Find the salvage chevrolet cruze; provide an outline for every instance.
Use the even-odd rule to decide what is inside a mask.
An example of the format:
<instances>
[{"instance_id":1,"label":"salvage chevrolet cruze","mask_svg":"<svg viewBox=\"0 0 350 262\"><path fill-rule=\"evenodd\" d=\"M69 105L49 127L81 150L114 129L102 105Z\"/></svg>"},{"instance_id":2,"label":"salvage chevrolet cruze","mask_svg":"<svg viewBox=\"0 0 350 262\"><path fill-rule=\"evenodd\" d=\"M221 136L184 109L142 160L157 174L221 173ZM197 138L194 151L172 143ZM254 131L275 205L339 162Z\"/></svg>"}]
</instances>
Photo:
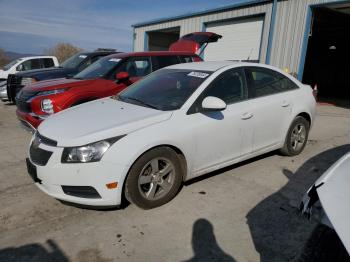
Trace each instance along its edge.
<instances>
[{"instance_id":1,"label":"salvage chevrolet cruze","mask_svg":"<svg viewBox=\"0 0 350 262\"><path fill-rule=\"evenodd\" d=\"M27 162L28 171L38 187L52 197L69 202L92 206L114 206L120 204L123 194L131 202L144 209L154 208L170 201L177 194L182 182L212 171L279 148L284 155L298 155L306 144L309 130L314 120L315 112L315 100L312 94L312 89L276 68L260 64L233 62L225 62L207 62L180 64L156 71L115 96L101 99L77 106L53 115L40 125L31 142Z\"/></svg>"}]
</instances>

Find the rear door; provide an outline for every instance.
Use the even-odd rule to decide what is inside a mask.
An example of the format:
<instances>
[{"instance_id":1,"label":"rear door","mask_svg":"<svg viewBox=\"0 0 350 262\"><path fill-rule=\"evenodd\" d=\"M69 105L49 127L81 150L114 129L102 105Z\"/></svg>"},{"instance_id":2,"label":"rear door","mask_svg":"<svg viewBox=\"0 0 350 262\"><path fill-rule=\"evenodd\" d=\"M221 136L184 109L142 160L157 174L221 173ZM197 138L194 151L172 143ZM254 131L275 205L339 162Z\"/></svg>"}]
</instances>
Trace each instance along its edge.
<instances>
[{"instance_id":1,"label":"rear door","mask_svg":"<svg viewBox=\"0 0 350 262\"><path fill-rule=\"evenodd\" d=\"M198 54L202 52L206 46L206 45L210 43L216 42L223 36L210 32L195 32L183 36L176 42L172 44L169 48L169 51L182 51L194 53Z\"/></svg>"},{"instance_id":2,"label":"rear door","mask_svg":"<svg viewBox=\"0 0 350 262\"><path fill-rule=\"evenodd\" d=\"M246 67L246 73L251 96L249 112L253 115L254 123L254 151L263 150L276 145L284 141L288 127L289 127L293 105L293 92L299 87L285 76L271 69L259 67Z\"/></svg>"}]
</instances>

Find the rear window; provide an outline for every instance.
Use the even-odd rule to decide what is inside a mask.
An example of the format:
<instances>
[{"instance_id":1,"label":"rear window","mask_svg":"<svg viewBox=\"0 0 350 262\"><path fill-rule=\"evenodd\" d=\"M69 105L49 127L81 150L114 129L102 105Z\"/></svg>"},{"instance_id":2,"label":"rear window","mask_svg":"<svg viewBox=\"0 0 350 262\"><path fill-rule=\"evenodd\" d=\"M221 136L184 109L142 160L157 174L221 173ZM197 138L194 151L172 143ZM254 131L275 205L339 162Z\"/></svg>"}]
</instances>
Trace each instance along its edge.
<instances>
[{"instance_id":1,"label":"rear window","mask_svg":"<svg viewBox=\"0 0 350 262\"><path fill-rule=\"evenodd\" d=\"M158 70L159 69L172 65L180 63L179 58L176 56L159 56L155 58L156 62L156 66Z\"/></svg>"}]
</instances>

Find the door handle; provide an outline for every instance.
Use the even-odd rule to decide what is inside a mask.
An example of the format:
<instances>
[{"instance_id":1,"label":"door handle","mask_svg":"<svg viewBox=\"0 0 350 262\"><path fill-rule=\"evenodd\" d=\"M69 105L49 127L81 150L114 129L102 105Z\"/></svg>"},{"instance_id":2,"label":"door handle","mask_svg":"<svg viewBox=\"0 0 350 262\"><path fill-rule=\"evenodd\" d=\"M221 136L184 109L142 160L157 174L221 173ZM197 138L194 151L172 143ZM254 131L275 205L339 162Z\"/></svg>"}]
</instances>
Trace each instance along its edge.
<instances>
[{"instance_id":1,"label":"door handle","mask_svg":"<svg viewBox=\"0 0 350 262\"><path fill-rule=\"evenodd\" d=\"M245 120L249 119L253 117L253 114L249 112L244 113L241 117L241 119Z\"/></svg>"},{"instance_id":2,"label":"door handle","mask_svg":"<svg viewBox=\"0 0 350 262\"><path fill-rule=\"evenodd\" d=\"M287 101L283 101L282 103L282 107L287 107L291 104Z\"/></svg>"}]
</instances>

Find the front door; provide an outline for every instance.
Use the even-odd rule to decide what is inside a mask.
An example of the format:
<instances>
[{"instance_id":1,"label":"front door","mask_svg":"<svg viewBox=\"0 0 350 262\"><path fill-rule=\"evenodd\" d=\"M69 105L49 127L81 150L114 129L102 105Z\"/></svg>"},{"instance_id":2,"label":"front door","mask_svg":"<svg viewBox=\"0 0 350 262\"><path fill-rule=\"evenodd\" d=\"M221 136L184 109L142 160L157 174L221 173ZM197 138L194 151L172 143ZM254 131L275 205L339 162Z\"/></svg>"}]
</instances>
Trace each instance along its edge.
<instances>
[{"instance_id":1,"label":"front door","mask_svg":"<svg viewBox=\"0 0 350 262\"><path fill-rule=\"evenodd\" d=\"M247 111L246 100L248 96L245 77L243 69L231 69L218 76L197 100L188 116L190 125L194 128L195 151L194 162L194 172L198 175L205 172L218 165L227 163L243 155L251 152L252 148L252 120ZM201 103L206 96L211 96L220 98L227 104L227 108L222 111L218 111L206 112L201 109Z\"/></svg>"}]
</instances>

